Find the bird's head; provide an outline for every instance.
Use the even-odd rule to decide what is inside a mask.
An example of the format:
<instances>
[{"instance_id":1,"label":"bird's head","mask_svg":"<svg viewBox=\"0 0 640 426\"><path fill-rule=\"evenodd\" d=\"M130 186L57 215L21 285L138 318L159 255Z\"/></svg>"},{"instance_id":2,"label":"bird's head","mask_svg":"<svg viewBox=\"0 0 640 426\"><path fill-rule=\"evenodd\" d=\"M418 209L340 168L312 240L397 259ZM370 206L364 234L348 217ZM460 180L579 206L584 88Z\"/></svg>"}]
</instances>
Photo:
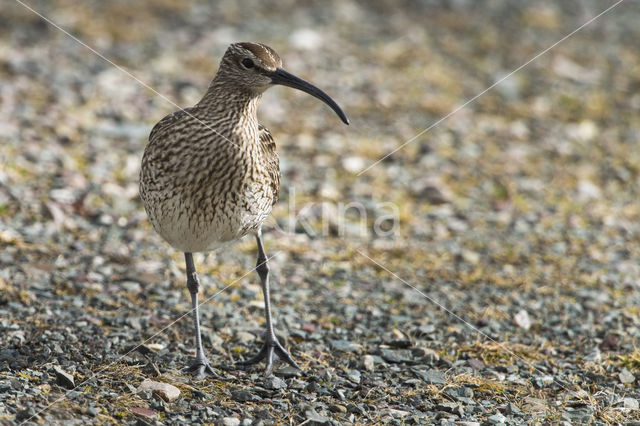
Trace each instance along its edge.
<instances>
[{"instance_id":1,"label":"bird's head","mask_svg":"<svg viewBox=\"0 0 640 426\"><path fill-rule=\"evenodd\" d=\"M219 74L223 74L225 79L235 85L256 94L260 94L273 85L282 85L301 90L321 100L331 107L345 124L350 124L345 114L333 99L320 89L308 82L282 69L282 62L278 54L271 48L263 44L250 42L232 43L227 50L220 65Z\"/></svg>"}]
</instances>

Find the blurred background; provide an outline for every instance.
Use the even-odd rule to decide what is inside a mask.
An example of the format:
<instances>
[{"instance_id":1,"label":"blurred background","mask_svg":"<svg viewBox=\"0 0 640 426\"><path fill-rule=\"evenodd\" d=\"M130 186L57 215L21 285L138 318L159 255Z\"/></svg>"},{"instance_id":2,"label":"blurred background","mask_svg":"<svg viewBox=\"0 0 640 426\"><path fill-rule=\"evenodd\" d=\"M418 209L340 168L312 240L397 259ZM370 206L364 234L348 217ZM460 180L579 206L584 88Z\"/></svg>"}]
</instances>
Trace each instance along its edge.
<instances>
[{"instance_id":1,"label":"blurred background","mask_svg":"<svg viewBox=\"0 0 640 426\"><path fill-rule=\"evenodd\" d=\"M263 1L27 1L28 5L78 39L66 35L19 2L4 0L0 14L0 309L5 335L0 342L16 351L1 363L3 373L94 351L94 359L67 368L89 371L129 344L143 340L189 309L181 256L153 233L137 195L139 165L151 127L165 115L196 103L205 91L228 44L235 41L257 41L273 47L283 59L285 69L321 87L342 106L352 123L346 128L323 103L293 90L278 87L265 93L258 116L275 137L281 159L283 189L265 238L276 282L274 296L279 329L295 336L294 351L308 368L317 368L324 341L329 338L371 343L401 329L416 347L434 349L445 360L476 358L491 366L487 353L517 361L460 320L464 320L505 345L521 344L527 360L549 358L600 376L598 380L577 374L576 381L621 392L620 371L638 372L640 256L639 138L640 132L640 3L627 0L515 73L509 74L610 6L612 1ZM223 253L196 257L206 297L229 284L235 285L203 307L207 346L214 360L230 361L237 353L252 352L256 343L239 341L238 332L259 327L261 296L257 277L248 273L255 261L255 244L249 237ZM182 321L160 338L159 346L190 357L190 321ZM81 344L44 356L39 348L54 332L74 334ZM380 264L422 291L422 296L381 268ZM538 391L552 398L565 390L552 387ZM611 412L592 410L599 419L617 419ZM324 366L346 362L330 353ZM496 86L462 108L458 108L499 81ZM550 403L545 409L560 417L559 408ZM97 333L110 342L89 339ZM460 317L451 317L438 304Z\"/></svg>"}]
</instances>

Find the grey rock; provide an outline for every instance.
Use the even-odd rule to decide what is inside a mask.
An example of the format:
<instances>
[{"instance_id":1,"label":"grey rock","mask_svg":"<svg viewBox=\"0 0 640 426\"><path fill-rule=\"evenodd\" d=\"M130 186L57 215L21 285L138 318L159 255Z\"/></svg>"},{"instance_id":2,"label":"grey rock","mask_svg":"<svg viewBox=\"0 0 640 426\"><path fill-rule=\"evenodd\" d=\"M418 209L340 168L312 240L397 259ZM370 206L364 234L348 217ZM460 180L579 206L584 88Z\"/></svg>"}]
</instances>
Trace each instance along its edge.
<instances>
[{"instance_id":1,"label":"grey rock","mask_svg":"<svg viewBox=\"0 0 640 426\"><path fill-rule=\"evenodd\" d=\"M346 352L360 352L363 347L359 344L353 342L345 340L330 340L329 343L331 347L335 350L340 350Z\"/></svg>"},{"instance_id":2,"label":"grey rock","mask_svg":"<svg viewBox=\"0 0 640 426\"><path fill-rule=\"evenodd\" d=\"M487 418L487 422L490 424L503 424L505 423L507 419L503 414L499 413L497 413Z\"/></svg>"},{"instance_id":3,"label":"grey rock","mask_svg":"<svg viewBox=\"0 0 640 426\"><path fill-rule=\"evenodd\" d=\"M75 386L74 379L73 375L70 374L65 371L59 366L55 366L54 371L56 375L57 382L59 385L68 389L73 389Z\"/></svg>"},{"instance_id":4,"label":"grey rock","mask_svg":"<svg viewBox=\"0 0 640 426\"><path fill-rule=\"evenodd\" d=\"M424 370L412 369L411 371L418 377L425 381L428 384L445 384L446 382L444 373L434 370Z\"/></svg>"},{"instance_id":5,"label":"grey rock","mask_svg":"<svg viewBox=\"0 0 640 426\"><path fill-rule=\"evenodd\" d=\"M232 399L238 402L243 402L260 401L262 398L259 396L254 394L249 391L245 390L237 390L231 392Z\"/></svg>"},{"instance_id":6,"label":"grey rock","mask_svg":"<svg viewBox=\"0 0 640 426\"><path fill-rule=\"evenodd\" d=\"M618 376L621 383L626 384L630 384L634 382L635 380L635 376L627 368L623 368L621 372L620 372Z\"/></svg>"},{"instance_id":7,"label":"grey rock","mask_svg":"<svg viewBox=\"0 0 640 426\"><path fill-rule=\"evenodd\" d=\"M573 423L589 423L593 419L594 415L593 410L589 407L585 407L577 408L567 407L567 409L562 413L562 417L569 421Z\"/></svg>"},{"instance_id":8,"label":"grey rock","mask_svg":"<svg viewBox=\"0 0 640 426\"><path fill-rule=\"evenodd\" d=\"M145 379L138 388L138 392L144 391L151 390L153 394L159 397L168 402L172 402L178 399L180 395L180 391L177 387L172 385L168 383L160 382L153 381L149 379Z\"/></svg>"},{"instance_id":9,"label":"grey rock","mask_svg":"<svg viewBox=\"0 0 640 426\"><path fill-rule=\"evenodd\" d=\"M374 357L370 355L366 354L368 355L364 355L363 360L363 366L366 370L370 372L374 371L375 367Z\"/></svg>"},{"instance_id":10,"label":"grey rock","mask_svg":"<svg viewBox=\"0 0 640 426\"><path fill-rule=\"evenodd\" d=\"M638 410L639 408L639 403L637 399L629 397L627 397L623 399L623 407L629 409L634 410Z\"/></svg>"},{"instance_id":11,"label":"grey rock","mask_svg":"<svg viewBox=\"0 0 640 426\"><path fill-rule=\"evenodd\" d=\"M278 377L271 375L265 381L265 388L273 390L286 389L287 387L287 383L283 380Z\"/></svg>"},{"instance_id":12,"label":"grey rock","mask_svg":"<svg viewBox=\"0 0 640 426\"><path fill-rule=\"evenodd\" d=\"M239 419L235 417L224 417L222 420L222 424L225 426L236 426L240 425L240 419Z\"/></svg>"},{"instance_id":13,"label":"grey rock","mask_svg":"<svg viewBox=\"0 0 640 426\"><path fill-rule=\"evenodd\" d=\"M407 350L393 350L384 348L380 350L380 356L386 361L392 363L398 363L411 362L413 359L411 355L411 351Z\"/></svg>"},{"instance_id":14,"label":"grey rock","mask_svg":"<svg viewBox=\"0 0 640 426\"><path fill-rule=\"evenodd\" d=\"M359 384L361 380L361 375L360 371L356 370L349 370L351 371L347 372L347 377L350 381L354 383Z\"/></svg>"},{"instance_id":15,"label":"grey rock","mask_svg":"<svg viewBox=\"0 0 640 426\"><path fill-rule=\"evenodd\" d=\"M506 409L506 413L510 415L522 415L523 413L521 409L511 402L509 404L508 402Z\"/></svg>"},{"instance_id":16,"label":"grey rock","mask_svg":"<svg viewBox=\"0 0 640 426\"><path fill-rule=\"evenodd\" d=\"M337 404L333 404L329 406L330 411L335 412L333 413L346 414L347 412L347 408L343 405Z\"/></svg>"},{"instance_id":17,"label":"grey rock","mask_svg":"<svg viewBox=\"0 0 640 426\"><path fill-rule=\"evenodd\" d=\"M436 409L449 413L454 414L461 417L464 416L464 410L462 406L457 403L453 402L444 402L444 403L437 404Z\"/></svg>"},{"instance_id":18,"label":"grey rock","mask_svg":"<svg viewBox=\"0 0 640 426\"><path fill-rule=\"evenodd\" d=\"M306 420L305 424L320 425L331 425L331 419L327 417L320 415L314 409L309 409L305 411Z\"/></svg>"}]
</instances>

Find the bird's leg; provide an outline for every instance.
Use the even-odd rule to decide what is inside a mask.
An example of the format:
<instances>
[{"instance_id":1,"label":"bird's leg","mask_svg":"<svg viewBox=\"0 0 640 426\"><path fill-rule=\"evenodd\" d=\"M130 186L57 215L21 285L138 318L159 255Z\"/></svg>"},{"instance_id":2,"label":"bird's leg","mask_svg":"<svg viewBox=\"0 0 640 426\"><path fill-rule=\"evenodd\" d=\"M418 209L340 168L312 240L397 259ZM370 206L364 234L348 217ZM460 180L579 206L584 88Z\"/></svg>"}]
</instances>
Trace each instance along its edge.
<instances>
[{"instance_id":1,"label":"bird's leg","mask_svg":"<svg viewBox=\"0 0 640 426\"><path fill-rule=\"evenodd\" d=\"M240 364L248 365L256 363L266 358L266 368L265 375L269 376L273 368L274 355L279 359L284 360L297 369L302 370L280 343L275 334L273 326L271 310L269 280L269 268L261 237L261 231L256 232L256 238L258 249L258 256L256 269L261 280L262 288L264 295L266 322L266 327L265 340L263 346L257 355L248 360L240 362Z\"/></svg>"},{"instance_id":2,"label":"bird's leg","mask_svg":"<svg viewBox=\"0 0 640 426\"><path fill-rule=\"evenodd\" d=\"M187 276L187 286L191 295L192 307L194 318L196 345L197 349L195 362L182 371L193 374L195 378L199 380L204 378L208 375L219 377L212 369L208 360L203 351L200 326L198 298L199 284L199 279L195 269L192 253L185 253L186 268Z\"/></svg>"}]
</instances>

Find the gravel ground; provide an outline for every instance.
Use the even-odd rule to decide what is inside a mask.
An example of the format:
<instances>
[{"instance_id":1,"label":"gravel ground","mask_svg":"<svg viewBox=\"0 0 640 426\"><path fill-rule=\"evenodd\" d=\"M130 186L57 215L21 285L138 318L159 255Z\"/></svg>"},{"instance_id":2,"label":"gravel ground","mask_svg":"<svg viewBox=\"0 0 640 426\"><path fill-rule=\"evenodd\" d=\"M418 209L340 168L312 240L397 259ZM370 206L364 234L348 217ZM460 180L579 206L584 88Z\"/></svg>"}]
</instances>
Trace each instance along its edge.
<instances>
[{"instance_id":1,"label":"gravel ground","mask_svg":"<svg viewBox=\"0 0 640 426\"><path fill-rule=\"evenodd\" d=\"M503 81L507 75L614 3L610 1L532 1L312 2L184 1L33 1L28 4L166 97L161 97L12 0L4 1L0 12L0 424L51 423L380 424L639 423L640 253L640 98L640 3L628 0ZM228 380L193 381L178 371L194 354L183 258L151 230L137 195L138 164L152 125L178 106L192 105L204 91L229 41L262 41L279 51L287 69L317 84L335 97L352 120L347 128L319 101L282 87L265 94L259 116L275 136L282 160L283 190L265 236L273 273L273 300L278 331L305 374L281 366L274 376L263 378L264 363L244 370L234 364L259 350L264 312L251 237L221 252L195 256L203 284L204 343L211 361ZM498 85L433 128L428 127L498 81ZM358 172L408 140L413 141L366 172Z\"/></svg>"}]
</instances>

